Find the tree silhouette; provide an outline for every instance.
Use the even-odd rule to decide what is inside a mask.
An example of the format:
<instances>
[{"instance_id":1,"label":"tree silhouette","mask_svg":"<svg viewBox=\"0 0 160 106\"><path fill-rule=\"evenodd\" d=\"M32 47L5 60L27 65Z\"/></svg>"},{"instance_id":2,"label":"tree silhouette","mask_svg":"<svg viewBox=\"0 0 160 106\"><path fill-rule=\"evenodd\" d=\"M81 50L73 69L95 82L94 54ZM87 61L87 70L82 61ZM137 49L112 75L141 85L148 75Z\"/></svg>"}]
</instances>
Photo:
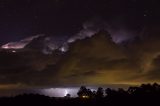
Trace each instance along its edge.
<instances>
[{"instance_id":1,"label":"tree silhouette","mask_svg":"<svg viewBox=\"0 0 160 106\"><path fill-rule=\"evenodd\" d=\"M159 85L156 83L152 84L142 84L141 86L137 87L129 87L128 90L123 90L125 89L120 88L116 90L114 89L108 88L105 90L106 96L105 98L103 92L104 92L103 88L99 87L97 90L92 92L91 89L87 89L85 86L81 86L77 94L81 99L75 98L71 98L71 96L72 95L68 94L63 98L49 97L43 95L35 94L25 94L13 97L1 98L0 99L0 104L3 106L10 105L12 104L18 106L31 105L35 105L55 106L59 105L62 106L67 106L65 105L74 106L98 106L116 106L120 105L125 106L158 106L160 105L159 101L160 95L160 85Z\"/></svg>"},{"instance_id":2,"label":"tree silhouette","mask_svg":"<svg viewBox=\"0 0 160 106\"><path fill-rule=\"evenodd\" d=\"M71 98L71 94L66 94L65 98Z\"/></svg>"},{"instance_id":3,"label":"tree silhouette","mask_svg":"<svg viewBox=\"0 0 160 106\"><path fill-rule=\"evenodd\" d=\"M85 86L81 86L80 89L77 94L80 98L89 98L93 97L93 94L91 90L86 88Z\"/></svg>"},{"instance_id":4,"label":"tree silhouette","mask_svg":"<svg viewBox=\"0 0 160 106\"><path fill-rule=\"evenodd\" d=\"M103 98L104 96L104 91L102 87L99 87L96 93L96 98Z\"/></svg>"},{"instance_id":5,"label":"tree silhouette","mask_svg":"<svg viewBox=\"0 0 160 106\"><path fill-rule=\"evenodd\" d=\"M136 87L129 87L127 91L129 94L133 94L140 88Z\"/></svg>"}]
</instances>

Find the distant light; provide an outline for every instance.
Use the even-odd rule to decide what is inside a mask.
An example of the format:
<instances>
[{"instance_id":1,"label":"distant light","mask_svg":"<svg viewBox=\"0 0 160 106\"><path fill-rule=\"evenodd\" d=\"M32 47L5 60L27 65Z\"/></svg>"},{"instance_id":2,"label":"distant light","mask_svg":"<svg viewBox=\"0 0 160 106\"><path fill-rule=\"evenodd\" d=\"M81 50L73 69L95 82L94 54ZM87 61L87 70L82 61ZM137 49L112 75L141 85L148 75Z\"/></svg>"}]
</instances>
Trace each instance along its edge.
<instances>
[{"instance_id":1,"label":"distant light","mask_svg":"<svg viewBox=\"0 0 160 106\"><path fill-rule=\"evenodd\" d=\"M71 43L75 41L75 40L76 39L72 38L68 40L68 43Z\"/></svg>"},{"instance_id":2,"label":"distant light","mask_svg":"<svg viewBox=\"0 0 160 106\"><path fill-rule=\"evenodd\" d=\"M65 97L68 93L68 90L66 88L64 95Z\"/></svg>"},{"instance_id":3,"label":"distant light","mask_svg":"<svg viewBox=\"0 0 160 106\"><path fill-rule=\"evenodd\" d=\"M53 97L53 96L58 97L63 97L72 92L72 90L68 88L48 88L50 89L45 89L41 90L43 91L43 95L44 93L45 95Z\"/></svg>"},{"instance_id":4,"label":"distant light","mask_svg":"<svg viewBox=\"0 0 160 106\"><path fill-rule=\"evenodd\" d=\"M16 53L16 51L14 50L12 50L12 53Z\"/></svg>"},{"instance_id":5,"label":"distant light","mask_svg":"<svg viewBox=\"0 0 160 106\"><path fill-rule=\"evenodd\" d=\"M89 98L89 96L84 95L81 97L85 99Z\"/></svg>"},{"instance_id":6,"label":"distant light","mask_svg":"<svg viewBox=\"0 0 160 106\"><path fill-rule=\"evenodd\" d=\"M8 45L4 45L0 48L6 49L9 49Z\"/></svg>"},{"instance_id":7,"label":"distant light","mask_svg":"<svg viewBox=\"0 0 160 106\"><path fill-rule=\"evenodd\" d=\"M64 47L61 47L60 50L62 52L66 52L68 50Z\"/></svg>"},{"instance_id":8,"label":"distant light","mask_svg":"<svg viewBox=\"0 0 160 106\"><path fill-rule=\"evenodd\" d=\"M41 89L41 94L52 97L62 97L67 96L67 94L73 95L71 96L73 97L77 97L77 93L79 89L79 87L74 87L76 88L51 88Z\"/></svg>"},{"instance_id":9,"label":"distant light","mask_svg":"<svg viewBox=\"0 0 160 106\"><path fill-rule=\"evenodd\" d=\"M11 42L12 43L8 43L6 44L1 46L1 48L6 49L20 49L25 48L23 47L27 44L23 43Z\"/></svg>"}]
</instances>

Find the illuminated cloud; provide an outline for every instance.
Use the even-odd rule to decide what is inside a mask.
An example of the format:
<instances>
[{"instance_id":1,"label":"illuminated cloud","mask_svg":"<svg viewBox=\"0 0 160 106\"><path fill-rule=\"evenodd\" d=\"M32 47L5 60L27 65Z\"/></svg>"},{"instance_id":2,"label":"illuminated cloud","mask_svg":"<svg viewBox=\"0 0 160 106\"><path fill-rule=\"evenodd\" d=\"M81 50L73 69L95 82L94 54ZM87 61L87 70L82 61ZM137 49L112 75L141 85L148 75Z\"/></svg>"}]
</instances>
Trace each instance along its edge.
<instances>
[{"instance_id":1,"label":"illuminated cloud","mask_svg":"<svg viewBox=\"0 0 160 106\"><path fill-rule=\"evenodd\" d=\"M98 28L93 28L95 27L94 23L93 23L89 25L88 26L88 22L87 24L85 23L84 22L83 29L81 31L69 39L68 38L68 43L70 43L74 42L79 39L80 40L81 39L85 39L86 37L90 37L96 33L98 33L96 32L100 29Z\"/></svg>"},{"instance_id":2,"label":"illuminated cloud","mask_svg":"<svg viewBox=\"0 0 160 106\"><path fill-rule=\"evenodd\" d=\"M71 43L77 40L84 39L88 37L90 37L97 33L101 30L106 30L111 34L112 40L113 41L116 43L121 43L128 40L133 39L136 35L137 37L137 35L136 31L130 30L124 27L122 26L124 25L119 24L121 25L116 25L118 24L114 25L113 23L108 23L102 19L98 18L95 18L91 19L91 20L84 23L83 22L82 30L78 31L80 32L76 34L69 39L68 40L69 43Z\"/></svg>"},{"instance_id":3,"label":"illuminated cloud","mask_svg":"<svg viewBox=\"0 0 160 106\"><path fill-rule=\"evenodd\" d=\"M45 54L52 54L54 50L59 50L63 52L66 52L68 49L68 45L66 41L67 41L67 37L55 37L43 35L35 35L37 36L32 36L16 42L10 42L6 44L1 46L2 49L7 49L5 50L14 49L28 49L40 51L44 53ZM15 52L15 50L11 51L14 52Z\"/></svg>"},{"instance_id":4,"label":"illuminated cloud","mask_svg":"<svg viewBox=\"0 0 160 106\"><path fill-rule=\"evenodd\" d=\"M1 48L6 49L22 49L23 48L32 41L32 40L41 36L45 36L43 35L35 35L37 36L32 36L28 38L26 38L17 42L10 42L6 44L1 46Z\"/></svg>"},{"instance_id":5,"label":"illuminated cloud","mask_svg":"<svg viewBox=\"0 0 160 106\"><path fill-rule=\"evenodd\" d=\"M87 38L83 40L79 40L71 45L69 49L69 53L66 58L65 58L60 70L60 74L66 81L70 82L71 80L76 82L76 81L80 83L101 84L115 82L119 83L119 81L123 79L122 77L117 75L122 75L127 72L129 72L128 74L132 74L132 70L131 73L129 69L134 68L131 70L137 69L132 66L134 64L126 57L125 53L121 47L113 42L112 39L108 33L104 31L105 32L102 31L95 35L90 38ZM115 77L112 76L115 75ZM101 82L96 82L99 81Z\"/></svg>"},{"instance_id":6,"label":"illuminated cloud","mask_svg":"<svg viewBox=\"0 0 160 106\"><path fill-rule=\"evenodd\" d=\"M20 52L12 53L5 51L0 51L0 84L13 84L20 83L28 86L37 87L60 86L66 85L70 86L77 85L95 85L97 86L109 84L138 84L146 82L156 82L160 81L159 75L159 63L160 47L156 45L160 45L158 38L157 40L158 33L148 37L143 35L138 38L134 38L130 43L130 39L122 44L124 45L113 42L113 39L109 33L105 31L101 31L90 37L84 39L80 39L68 44L68 51L63 53L59 51L54 52L50 55L46 55L40 52L32 51L24 51ZM156 32L154 30L150 32ZM10 67L7 65L10 64Z\"/></svg>"}]
</instances>

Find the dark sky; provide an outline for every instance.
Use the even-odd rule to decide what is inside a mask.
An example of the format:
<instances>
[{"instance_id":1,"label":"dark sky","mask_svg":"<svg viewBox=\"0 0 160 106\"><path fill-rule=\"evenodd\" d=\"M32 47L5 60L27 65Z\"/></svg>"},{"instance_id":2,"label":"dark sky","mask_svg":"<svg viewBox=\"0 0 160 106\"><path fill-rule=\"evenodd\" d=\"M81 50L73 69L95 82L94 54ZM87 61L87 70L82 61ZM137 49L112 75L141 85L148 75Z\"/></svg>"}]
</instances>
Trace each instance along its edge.
<instances>
[{"instance_id":1,"label":"dark sky","mask_svg":"<svg viewBox=\"0 0 160 106\"><path fill-rule=\"evenodd\" d=\"M71 36L75 33L82 29L82 24L87 21L93 18L101 18L111 25L115 27L120 27L122 26L135 31L140 30L147 24L154 24L159 22L159 5L158 0L147 1L145 0L88 0L33 0L1 0L0 3L0 44L5 43L10 41L14 41L22 39L25 37L37 34L50 34L54 36Z\"/></svg>"},{"instance_id":2,"label":"dark sky","mask_svg":"<svg viewBox=\"0 0 160 106\"><path fill-rule=\"evenodd\" d=\"M56 86L78 86L83 84L96 86L110 84L138 84L151 82L160 82L160 24L160 11L159 0L42 0L0 0L0 45L2 45L0 51L0 92L14 89L39 88L44 87L46 88Z\"/></svg>"}]
</instances>

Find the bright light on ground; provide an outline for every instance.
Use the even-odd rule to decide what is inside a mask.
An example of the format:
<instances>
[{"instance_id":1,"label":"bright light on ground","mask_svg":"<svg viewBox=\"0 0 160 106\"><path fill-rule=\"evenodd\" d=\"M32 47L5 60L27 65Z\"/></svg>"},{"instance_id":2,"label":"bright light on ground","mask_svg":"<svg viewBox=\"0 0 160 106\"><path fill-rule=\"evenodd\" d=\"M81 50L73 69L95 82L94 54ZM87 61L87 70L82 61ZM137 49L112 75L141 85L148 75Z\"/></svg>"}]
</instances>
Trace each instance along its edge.
<instances>
[{"instance_id":1,"label":"bright light on ground","mask_svg":"<svg viewBox=\"0 0 160 106\"><path fill-rule=\"evenodd\" d=\"M67 94L71 94L71 96L75 96L73 97L77 96L76 92L79 90L76 88L49 88L47 89L42 89L41 92L42 94L52 97L63 97L67 95Z\"/></svg>"},{"instance_id":2,"label":"bright light on ground","mask_svg":"<svg viewBox=\"0 0 160 106\"><path fill-rule=\"evenodd\" d=\"M73 87L71 88L51 88L41 89L40 92L41 94L52 97L63 97L67 95L68 94L70 94L72 98L73 97L77 97L78 96L77 93L79 89L79 87ZM92 88L91 88L92 91L96 89Z\"/></svg>"},{"instance_id":3,"label":"bright light on ground","mask_svg":"<svg viewBox=\"0 0 160 106\"><path fill-rule=\"evenodd\" d=\"M68 93L68 90L66 88L65 91L65 95L64 95L65 97Z\"/></svg>"}]
</instances>

